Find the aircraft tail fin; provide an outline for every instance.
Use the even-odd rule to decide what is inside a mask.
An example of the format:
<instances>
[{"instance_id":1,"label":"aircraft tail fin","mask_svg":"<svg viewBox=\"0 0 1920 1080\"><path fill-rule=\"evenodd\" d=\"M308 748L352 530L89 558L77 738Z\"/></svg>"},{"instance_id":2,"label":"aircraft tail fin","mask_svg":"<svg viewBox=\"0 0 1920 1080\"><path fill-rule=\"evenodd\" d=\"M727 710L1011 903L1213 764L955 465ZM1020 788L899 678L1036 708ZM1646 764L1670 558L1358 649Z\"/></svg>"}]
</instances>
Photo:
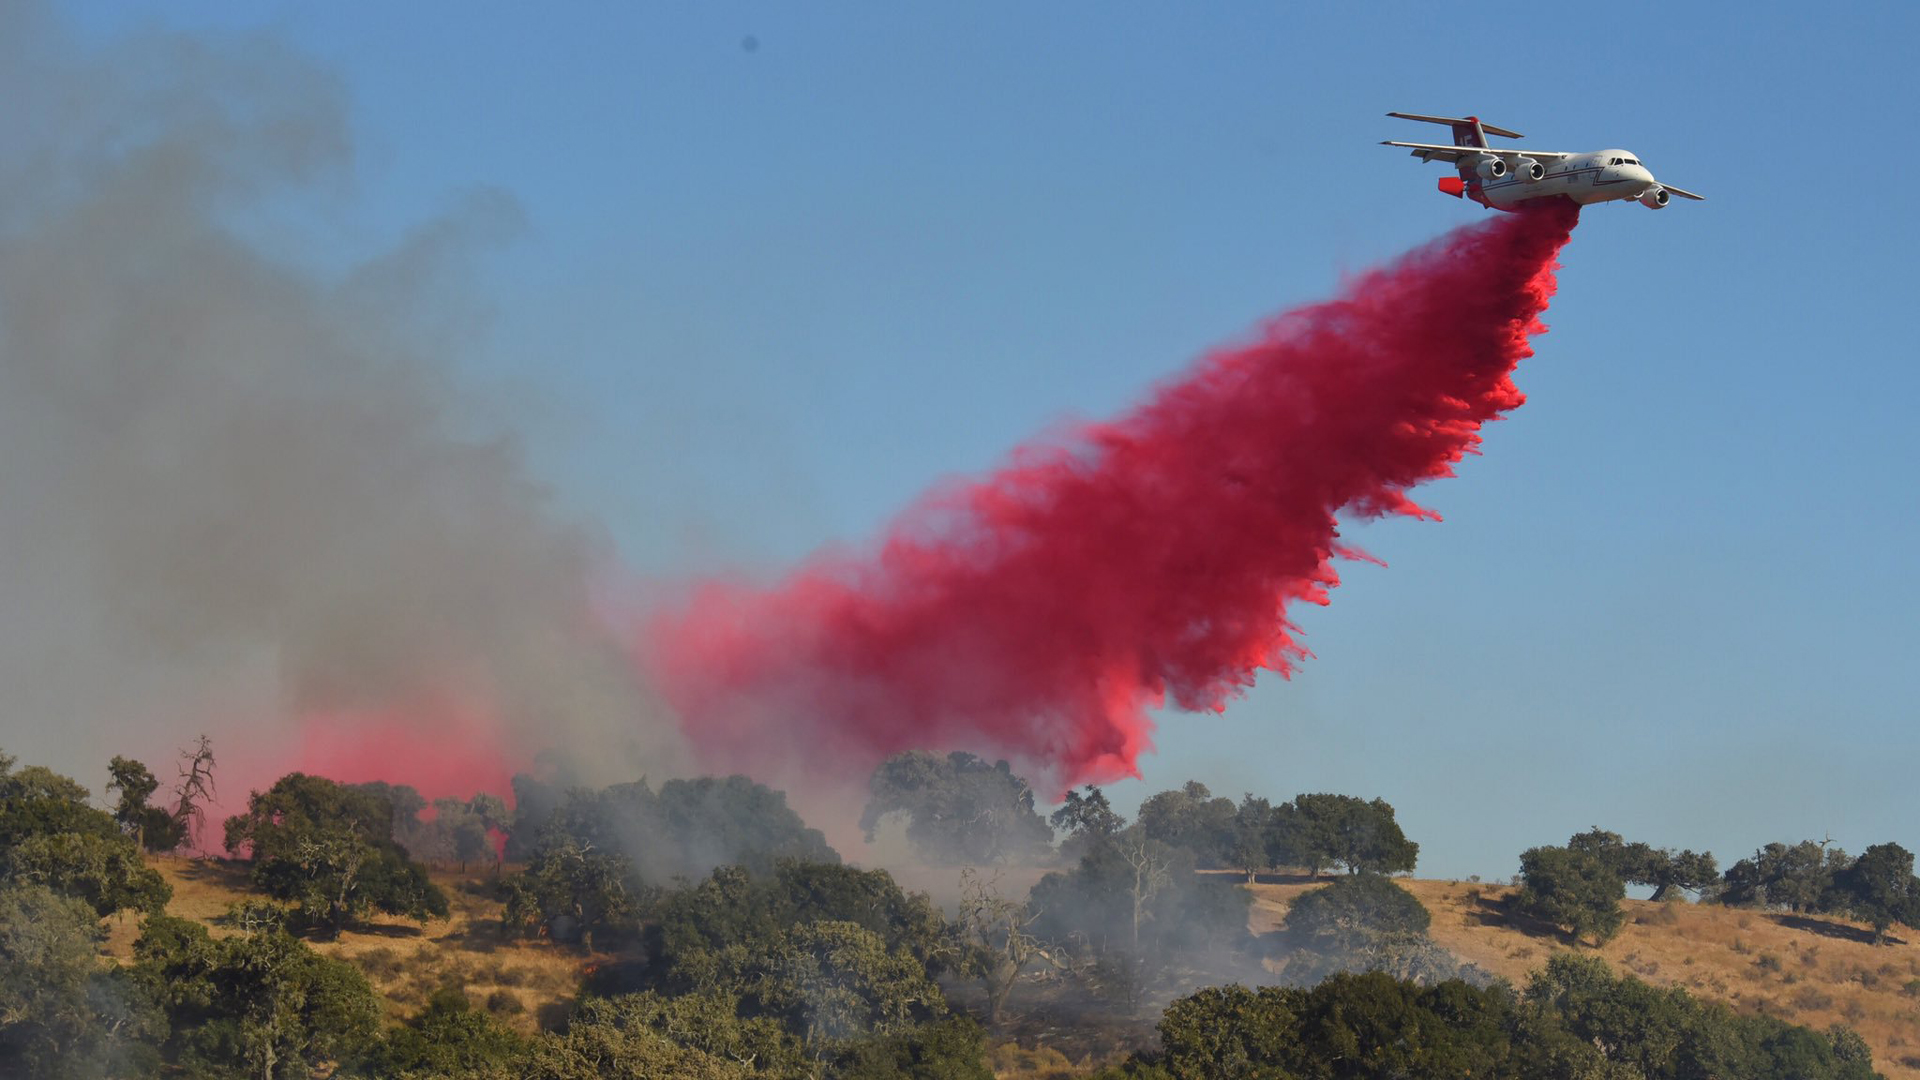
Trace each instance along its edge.
<instances>
[{"instance_id":1,"label":"aircraft tail fin","mask_svg":"<svg viewBox=\"0 0 1920 1080\"><path fill-rule=\"evenodd\" d=\"M1487 135L1491 134L1509 138L1520 138L1519 133L1484 123L1476 117L1457 118L1390 112L1387 116L1449 126L1452 130L1454 146L1482 149L1488 148Z\"/></svg>"}]
</instances>

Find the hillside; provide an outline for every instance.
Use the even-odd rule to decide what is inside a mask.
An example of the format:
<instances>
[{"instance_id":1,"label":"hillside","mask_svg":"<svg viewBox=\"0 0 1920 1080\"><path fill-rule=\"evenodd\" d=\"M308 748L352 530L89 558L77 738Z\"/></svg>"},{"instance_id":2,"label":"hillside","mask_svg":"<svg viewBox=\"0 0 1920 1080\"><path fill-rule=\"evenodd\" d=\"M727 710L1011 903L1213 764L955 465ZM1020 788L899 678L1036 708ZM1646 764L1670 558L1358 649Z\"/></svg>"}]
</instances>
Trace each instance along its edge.
<instances>
[{"instance_id":1,"label":"hillside","mask_svg":"<svg viewBox=\"0 0 1920 1080\"><path fill-rule=\"evenodd\" d=\"M1688 904L1628 900L1628 924L1599 953L1618 970L1659 985L1678 985L1702 997L1819 1028L1841 1022L1859 1031L1874 1048L1876 1067L1891 1080L1920 1080L1920 943L1911 932L1895 935L1894 944L1872 946L1867 928L1843 921ZM499 932L500 904L486 896L486 874L435 873L453 906L451 919L419 927L403 921L382 922L313 946L325 953L350 960L367 973L395 1018L411 1015L441 986L460 984L473 1002L527 1032L562 1016L593 961L572 949L504 939ZM1399 879L1433 914L1433 939L1462 959L1517 983L1567 944L1546 927L1510 919L1505 906L1512 889L1492 884ZM160 859L155 864L176 890L168 911L213 925L231 903L248 895L244 867L220 862ZM1292 901L1315 885L1300 879L1254 884L1251 924L1257 934L1277 928ZM131 918L114 924L107 950L128 959L139 926ZM1014 1069L1015 1056L1002 1053L996 1058Z\"/></svg>"},{"instance_id":2,"label":"hillside","mask_svg":"<svg viewBox=\"0 0 1920 1080\"><path fill-rule=\"evenodd\" d=\"M1873 946L1865 926L1825 917L1805 917L1702 905L1626 900L1627 924L1599 953L1617 970L1657 985L1678 985L1698 996L1818 1028L1841 1022L1857 1030L1874 1048L1876 1068L1892 1080L1920 1080L1920 946L1912 932L1892 934L1895 943ZM1433 915L1431 937L1460 958L1517 983L1567 943L1546 927L1510 919L1505 906L1512 889L1497 885L1400 879ZM1278 926L1293 899L1314 886L1304 881L1249 886L1255 896L1252 927L1260 933Z\"/></svg>"},{"instance_id":3,"label":"hillside","mask_svg":"<svg viewBox=\"0 0 1920 1080\"><path fill-rule=\"evenodd\" d=\"M309 941L321 953L349 960L366 973L394 1018L407 1017L424 1007L433 992L449 984L462 986L476 1007L485 1008L525 1033L563 1017L591 960L576 951L504 938L500 931L501 903L485 894L486 874L434 873L433 878L449 896L450 919L421 925L379 916L365 929L345 931L337 941ZM175 890L167 913L206 922L217 937L226 932L218 921L231 904L250 895L245 865L209 860L162 858L153 862ZM122 960L130 959L140 926L133 918L113 922L106 950Z\"/></svg>"}]
</instances>

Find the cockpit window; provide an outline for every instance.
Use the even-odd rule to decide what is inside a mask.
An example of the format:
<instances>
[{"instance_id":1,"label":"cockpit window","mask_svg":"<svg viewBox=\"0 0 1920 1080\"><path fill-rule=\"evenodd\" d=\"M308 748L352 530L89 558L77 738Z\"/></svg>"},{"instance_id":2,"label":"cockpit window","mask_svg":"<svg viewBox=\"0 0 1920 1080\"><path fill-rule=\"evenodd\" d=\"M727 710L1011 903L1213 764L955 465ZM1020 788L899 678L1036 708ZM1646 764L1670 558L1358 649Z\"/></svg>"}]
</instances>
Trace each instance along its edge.
<instances>
[{"instance_id":1,"label":"cockpit window","mask_svg":"<svg viewBox=\"0 0 1920 1080\"><path fill-rule=\"evenodd\" d=\"M1626 158L1624 160L1626 164L1635 165L1640 165L1641 163L1638 159L1632 158Z\"/></svg>"},{"instance_id":2,"label":"cockpit window","mask_svg":"<svg viewBox=\"0 0 1920 1080\"><path fill-rule=\"evenodd\" d=\"M1623 163L1621 158L1615 157L1610 160L1610 165L1619 165Z\"/></svg>"}]
</instances>

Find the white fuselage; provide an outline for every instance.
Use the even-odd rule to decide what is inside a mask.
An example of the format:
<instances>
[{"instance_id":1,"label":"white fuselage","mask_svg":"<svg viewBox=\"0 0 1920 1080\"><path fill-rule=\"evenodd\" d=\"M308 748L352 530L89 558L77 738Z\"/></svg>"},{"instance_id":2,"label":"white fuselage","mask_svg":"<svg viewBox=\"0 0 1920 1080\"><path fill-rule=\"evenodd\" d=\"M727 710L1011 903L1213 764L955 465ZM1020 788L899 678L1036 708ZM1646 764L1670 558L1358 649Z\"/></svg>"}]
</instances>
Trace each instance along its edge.
<instances>
[{"instance_id":1,"label":"white fuselage","mask_svg":"<svg viewBox=\"0 0 1920 1080\"><path fill-rule=\"evenodd\" d=\"M1519 168L1497 179L1483 179L1476 171L1474 158L1463 159L1459 165L1467 197L1494 209L1511 209L1523 202L1537 198L1559 196L1583 205L1605 201L1635 199L1658 187L1651 172L1638 161L1637 156L1625 150L1611 149L1588 154L1575 154L1560 160L1542 162L1545 172L1539 180L1529 180Z\"/></svg>"}]
</instances>

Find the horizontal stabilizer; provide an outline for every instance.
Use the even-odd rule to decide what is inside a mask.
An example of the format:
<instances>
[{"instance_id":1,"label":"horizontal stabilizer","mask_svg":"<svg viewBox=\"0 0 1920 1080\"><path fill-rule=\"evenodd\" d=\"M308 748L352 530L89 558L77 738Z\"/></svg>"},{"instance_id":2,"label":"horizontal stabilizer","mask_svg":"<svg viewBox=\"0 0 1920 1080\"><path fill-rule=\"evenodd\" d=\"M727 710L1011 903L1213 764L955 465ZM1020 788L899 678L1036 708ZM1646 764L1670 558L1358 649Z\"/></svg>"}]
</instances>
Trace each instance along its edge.
<instances>
[{"instance_id":1,"label":"horizontal stabilizer","mask_svg":"<svg viewBox=\"0 0 1920 1080\"><path fill-rule=\"evenodd\" d=\"M1388 112L1386 116L1449 126L1469 124L1476 122L1475 117L1455 118L1393 112ZM1509 138L1522 138L1519 133L1479 121L1480 127L1485 133Z\"/></svg>"}]
</instances>

